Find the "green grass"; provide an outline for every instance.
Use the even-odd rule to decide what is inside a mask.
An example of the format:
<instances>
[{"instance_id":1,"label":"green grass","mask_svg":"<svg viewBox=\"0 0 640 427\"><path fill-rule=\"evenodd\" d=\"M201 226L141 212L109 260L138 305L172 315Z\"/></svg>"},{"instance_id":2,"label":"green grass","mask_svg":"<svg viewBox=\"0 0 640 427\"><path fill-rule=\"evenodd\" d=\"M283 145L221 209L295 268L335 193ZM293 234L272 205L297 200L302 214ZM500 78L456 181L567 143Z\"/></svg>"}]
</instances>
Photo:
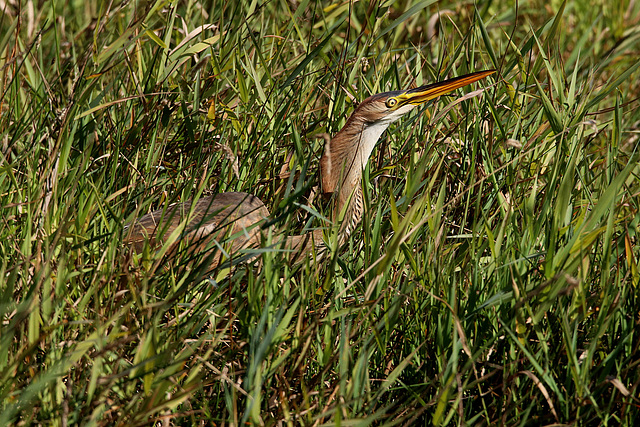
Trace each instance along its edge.
<instances>
[{"instance_id":1,"label":"green grass","mask_svg":"<svg viewBox=\"0 0 640 427\"><path fill-rule=\"evenodd\" d=\"M311 1L86 3L72 0L65 2L4 2L0 21L0 424L158 424L273 425L524 424L635 425L640 417L640 369L638 240L640 183L638 175L640 4L616 6L609 2L491 2L480 4L424 1L316 3ZM260 197L291 234L323 224L311 211L330 217L329 204L318 195L318 166L325 135L339 130L357 102L374 93L404 88L491 67L499 72L481 83L486 92L440 114L453 99L448 97L400 121L383 136L365 173L364 190L368 213L346 245L318 262L289 267L285 253L265 248L260 267L248 265L212 275L184 259L165 260L158 254L133 257L123 245L124 225L138 216L177 201L225 191L248 191ZM429 19L446 9L452 10L431 29Z\"/></svg>"}]
</instances>

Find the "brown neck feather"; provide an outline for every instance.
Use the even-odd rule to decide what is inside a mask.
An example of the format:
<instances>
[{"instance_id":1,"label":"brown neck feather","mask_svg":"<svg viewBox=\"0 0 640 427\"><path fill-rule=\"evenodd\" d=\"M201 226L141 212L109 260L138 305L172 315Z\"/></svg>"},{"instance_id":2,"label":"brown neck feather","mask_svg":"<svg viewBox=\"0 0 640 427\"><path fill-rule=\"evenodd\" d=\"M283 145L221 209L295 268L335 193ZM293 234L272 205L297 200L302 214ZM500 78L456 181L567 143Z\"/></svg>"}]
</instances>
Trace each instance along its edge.
<instances>
[{"instance_id":1,"label":"brown neck feather","mask_svg":"<svg viewBox=\"0 0 640 427\"><path fill-rule=\"evenodd\" d=\"M338 193L334 201L333 214L333 222L341 223L340 232L340 239L342 243L362 218L364 207L361 186L362 172L367 163L373 149L379 138L390 123L382 120L376 111L374 102L378 96L374 96L362 102L355 112L350 116L345 125L331 140L326 146L320 163L323 193Z\"/></svg>"}]
</instances>

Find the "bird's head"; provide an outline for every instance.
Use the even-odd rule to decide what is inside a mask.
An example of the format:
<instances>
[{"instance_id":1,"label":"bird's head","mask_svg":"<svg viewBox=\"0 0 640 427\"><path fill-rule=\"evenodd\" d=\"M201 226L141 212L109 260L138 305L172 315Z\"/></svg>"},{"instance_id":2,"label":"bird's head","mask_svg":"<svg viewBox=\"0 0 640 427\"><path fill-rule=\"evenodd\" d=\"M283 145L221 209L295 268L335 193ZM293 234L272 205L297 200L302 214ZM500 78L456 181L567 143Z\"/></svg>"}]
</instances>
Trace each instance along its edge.
<instances>
[{"instance_id":1,"label":"bird's head","mask_svg":"<svg viewBox=\"0 0 640 427\"><path fill-rule=\"evenodd\" d=\"M485 70L436 83L422 86L410 90L385 92L371 96L363 101L352 114L341 131L336 134L325 148L321 161L321 171L324 193L334 193L340 186L345 194L349 192L351 187L357 184L362 171L377 141L386 128L415 107L493 74L496 70Z\"/></svg>"},{"instance_id":2,"label":"bird's head","mask_svg":"<svg viewBox=\"0 0 640 427\"><path fill-rule=\"evenodd\" d=\"M371 96L363 101L354 112L352 116L360 117L369 125L375 124L379 122L389 124L394 122L417 106L421 105L438 97L449 93L459 88L467 85L493 74L496 70L486 70L451 79L441 82L422 86L412 89L401 91L391 91L378 94Z\"/></svg>"}]
</instances>

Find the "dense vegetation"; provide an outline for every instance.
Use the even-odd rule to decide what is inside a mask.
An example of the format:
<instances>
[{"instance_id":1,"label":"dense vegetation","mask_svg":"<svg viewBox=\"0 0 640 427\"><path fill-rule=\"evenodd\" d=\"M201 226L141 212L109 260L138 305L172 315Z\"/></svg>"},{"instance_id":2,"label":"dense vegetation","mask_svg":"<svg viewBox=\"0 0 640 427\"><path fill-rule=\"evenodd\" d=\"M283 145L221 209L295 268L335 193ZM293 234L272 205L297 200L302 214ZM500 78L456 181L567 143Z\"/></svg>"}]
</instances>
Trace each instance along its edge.
<instances>
[{"instance_id":1,"label":"dense vegetation","mask_svg":"<svg viewBox=\"0 0 640 427\"><path fill-rule=\"evenodd\" d=\"M0 27L0 423L84 424L346 425L393 424L633 424L639 420L640 351L638 134L640 121L640 2L483 2L387 1L323 3L291 0L251 1L35 2L1 2ZM327 135L339 130L357 102L374 93L405 88L491 67L499 73L457 94L485 87L484 93L447 108L454 98L443 98L397 123L383 136L365 173L364 190L368 214L344 247L337 247L334 234L326 233L330 256L291 267L284 251L265 242L259 262L208 274L203 264L181 255L168 260L163 251L134 255L122 244L125 224L150 211L178 201L224 191L248 191L261 197L273 213L275 227L294 233L321 226L330 209L318 190L318 160Z\"/></svg>"}]
</instances>

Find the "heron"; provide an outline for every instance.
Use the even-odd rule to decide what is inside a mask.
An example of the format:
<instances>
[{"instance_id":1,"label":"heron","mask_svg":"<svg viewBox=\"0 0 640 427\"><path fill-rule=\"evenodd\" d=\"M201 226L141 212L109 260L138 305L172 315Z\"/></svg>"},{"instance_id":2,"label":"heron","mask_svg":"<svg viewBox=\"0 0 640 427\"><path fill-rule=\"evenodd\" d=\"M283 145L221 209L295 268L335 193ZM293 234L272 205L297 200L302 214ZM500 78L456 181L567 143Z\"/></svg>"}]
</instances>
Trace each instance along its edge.
<instances>
[{"instance_id":1,"label":"heron","mask_svg":"<svg viewBox=\"0 0 640 427\"><path fill-rule=\"evenodd\" d=\"M390 125L420 105L491 75L496 70L485 70L411 89L386 92L373 95L367 98L358 105L339 132L325 144L324 152L320 160L321 191L332 196L332 222L338 226L338 245L344 243L361 220L365 209L361 184L362 174L374 148L383 133ZM271 218L269 210L258 197L245 192L226 192L201 198L194 202L190 200L153 211L139 218L126 228L125 240L137 253L141 253L146 245L155 248L168 244L167 253L175 252L180 247L186 248L191 255L209 251L219 251L219 255L207 258L212 270L225 258L244 249L260 247L262 239L261 226ZM311 251L324 252L323 229L316 229L306 234L281 237L283 244L299 260Z\"/></svg>"}]
</instances>

